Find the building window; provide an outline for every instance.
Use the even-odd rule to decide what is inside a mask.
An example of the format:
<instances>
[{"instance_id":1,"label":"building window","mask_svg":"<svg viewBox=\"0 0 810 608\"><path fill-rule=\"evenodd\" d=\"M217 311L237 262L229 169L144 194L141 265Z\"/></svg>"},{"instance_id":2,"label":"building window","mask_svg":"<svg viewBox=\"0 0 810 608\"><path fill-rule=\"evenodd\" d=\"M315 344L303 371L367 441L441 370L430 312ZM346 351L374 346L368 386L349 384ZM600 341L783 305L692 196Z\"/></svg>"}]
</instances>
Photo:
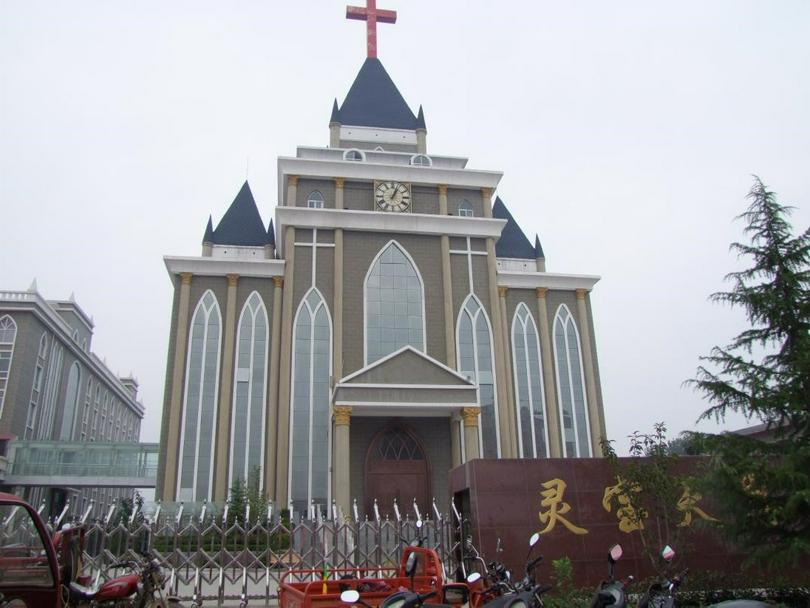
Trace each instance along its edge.
<instances>
[{"instance_id":1,"label":"building window","mask_svg":"<svg viewBox=\"0 0 810 608\"><path fill-rule=\"evenodd\" d=\"M247 300L242 310L238 323L236 363L231 428L230 486L238 479L247 482L252 471L257 468L263 470L265 411L264 405L267 391L267 380L266 375L268 343L268 326L266 310L261 298L255 290ZM260 475L260 487L264 476Z\"/></svg>"},{"instance_id":2,"label":"building window","mask_svg":"<svg viewBox=\"0 0 810 608\"><path fill-rule=\"evenodd\" d=\"M15 321L8 315L4 315L0 320L0 416L2 416L4 401L12 360L17 328Z\"/></svg>"},{"instance_id":3,"label":"building window","mask_svg":"<svg viewBox=\"0 0 810 608\"><path fill-rule=\"evenodd\" d=\"M513 319L512 330L513 365L515 378L519 457L527 458L548 458L548 444L545 417L545 407L540 350L537 328L528 308L524 303L519 303Z\"/></svg>"},{"instance_id":4,"label":"building window","mask_svg":"<svg viewBox=\"0 0 810 608\"><path fill-rule=\"evenodd\" d=\"M220 340L222 323L219 306L212 290L207 290L200 299L193 314L188 346L186 381L180 443L179 479L177 500L193 502L212 499L213 460L215 423L217 413L218 385L220 362Z\"/></svg>"},{"instance_id":5,"label":"building window","mask_svg":"<svg viewBox=\"0 0 810 608\"><path fill-rule=\"evenodd\" d=\"M457 348L459 355L459 371L477 384L479 389L479 403L481 412L479 416L479 431L480 453L483 458L500 458L500 446L492 340L491 328L486 312L475 295L470 294L463 305L459 316L457 328Z\"/></svg>"},{"instance_id":6,"label":"building window","mask_svg":"<svg viewBox=\"0 0 810 608\"><path fill-rule=\"evenodd\" d=\"M88 378L86 389L86 393L84 407L82 416L82 420L80 438L81 441L85 441L87 437L91 406L92 402L92 378Z\"/></svg>"},{"instance_id":7,"label":"building window","mask_svg":"<svg viewBox=\"0 0 810 608\"><path fill-rule=\"evenodd\" d=\"M459 203L457 212L458 216L463 217L474 217L474 210L470 202L465 199Z\"/></svg>"},{"instance_id":8,"label":"building window","mask_svg":"<svg viewBox=\"0 0 810 608\"><path fill-rule=\"evenodd\" d=\"M307 207L312 208L324 208L324 197L320 191L315 190L310 193L307 200Z\"/></svg>"},{"instance_id":9,"label":"building window","mask_svg":"<svg viewBox=\"0 0 810 608\"><path fill-rule=\"evenodd\" d=\"M319 291L313 286L299 305L294 324L294 345L292 379L292 407L290 433L290 472L288 494L294 510L305 513L313 502L323 511L327 510L331 497L329 472L331 447L330 390L331 358L331 320L324 301Z\"/></svg>"},{"instance_id":10,"label":"building window","mask_svg":"<svg viewBox=\"0 0 810 608\"><path fill-rule=\"evenodd\" d=\"M425 351L424 304L424 291L422 279L413 261L396 242L392 241L378 253L365 278L365 364L371 363L409 344L420 351Z\"/></svg>"},{"instance_id":11,"label":"building window","mask_svg":"<svg viewBox=\"0 0 810 608\"><path fill-rule=\"evenodd\" d=\"M564 457L591 457L589 424L586 404L586 396L579 336L574 319L566 305L562 304L559 308L555 317L553 328L553 341L563 438Z\"/></svg>"},{"instance_id":12,"label":"building window","mask_svg":"<svg viewBox=\"0 0 810 608\"><path fill-rule=\"evenodd\" d=\"M62 423L59 438L64 441L68 441L73 440L75 414L79 402L80 390L80 380L81 374L79 364L75 361L70 368L65 398L65 406L63 412Z\"/></svg>"},{"instance_id":13,"label":"building window","mask_svg":"<svg viewBox=\"0 0 810 608\"><path fill-rule=\"evenodd\" d=\"M432 162L431 158L422 154L418 154L411 157L410 164L414 166L419 166L428 167L432 166Z\"/></svg>"},{"instance_id":14,"label":"building window","mask_svg":"<svg viewBox=\"0 0 810 608\"><path fill-rule=\"evenodd\" d=\"M349 161L365 161L365 155L360 150L356 149L349 149L344 154L343 159Z\"/></svg>"}]
</instances>

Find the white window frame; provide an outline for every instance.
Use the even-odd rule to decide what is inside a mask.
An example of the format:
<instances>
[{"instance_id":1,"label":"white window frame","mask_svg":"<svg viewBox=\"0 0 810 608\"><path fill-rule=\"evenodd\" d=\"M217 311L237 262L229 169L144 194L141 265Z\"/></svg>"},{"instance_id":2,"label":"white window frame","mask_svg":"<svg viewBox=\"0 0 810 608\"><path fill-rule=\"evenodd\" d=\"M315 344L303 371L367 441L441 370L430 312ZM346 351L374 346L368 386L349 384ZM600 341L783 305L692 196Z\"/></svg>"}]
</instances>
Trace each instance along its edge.
<instances>
[{"instance_id":1,"label":"white window frame","mask_svg":"<svg viewBox=\"0 0 810 608\"><path fill-rule=\"evenodd\" d=\"M432 167L432 158L426 154L418 153L411 156L410 161L410 165L414 166L423 167ZM427 163L422 162L421 159L426 159Z\"/></svg>"},{"instance_id":2,"label":"white window frame","mask_svg":"<svg viewBox=\"0 0 810 608\"><path fill-rule=\"evenodd\" d=\"M365 162L366 158L365 153L361 150L356 148L352 148L345 151L343 155L343 160L351 162ZM361 157L359 158L349 158L356 153Z\"/></svg>"},{"instance_id":3,"label":"white window frame","mask_svg":"<svg viewBox=\"0 0 810 608\"><path fill-rule=\"evenodd\" d=\"M475 217L475 212L474 208L470 202L466 199L462 199L459 203L457 209L457 215L460 217Z\"/></svg>"},{"instance_id":4,"label":"white window frame","mask_svg":"<svg viewBox=\"0 0 810 608\"><path fill-rule=\"evenodd\" d=\"M7 391L9 378L11 377L11 371L13 360L14 350L18 329L18 327L14 319L10 315L6 314L0 317L0 324L6 320L10 323L10 328L13 328L13 336L11 342L2 342L3 347L8 348L9 356L8 368L3 379L5 381L0 398L0 419L2 416L5 396Z\"/></svg>"},{"instance_id":5,"label":"white window frame","mask_svg":"<svg viewBox=\"0 0 810 608\"><path fill-rule=\"evenodd\" d=\"M524 458L523 452L522 429L520 415L520 388L517 365L516 346L514 340L516 325L519 324L526 354L525 369L520 371L526 374L529 402L531 409L530 421L531 425L532 449L532 458L539 458L536 442L536 431L534 423L534 397L531 385L531 375L529 365L527 327L531 324L535 332L535 343L538 355L540 390L540 396L539 401L543 416L545 441L547 454L546 458L550 457L550 449L548 415L546 406L542 356L539 339L539 331L529 308L524 302L520 302L516 307L510 332L512 345L512 364L514 372L515 404L515 412L517 420L517 429L519 449L518 458ZM520 321L518 314L521 310L525 310L527 322Z\"/></svg>"},{"instance_id":6,"label":"white window frame","mask_svg":"<svg viewBox=\"0 0 810 608\"><path fill-rule=\"evenodd\" d=\"M318 190L314 190L309 193L307 200L307 208L324 208L325 202L325 198L322 193Z\"/></svg>"}]
</instances>

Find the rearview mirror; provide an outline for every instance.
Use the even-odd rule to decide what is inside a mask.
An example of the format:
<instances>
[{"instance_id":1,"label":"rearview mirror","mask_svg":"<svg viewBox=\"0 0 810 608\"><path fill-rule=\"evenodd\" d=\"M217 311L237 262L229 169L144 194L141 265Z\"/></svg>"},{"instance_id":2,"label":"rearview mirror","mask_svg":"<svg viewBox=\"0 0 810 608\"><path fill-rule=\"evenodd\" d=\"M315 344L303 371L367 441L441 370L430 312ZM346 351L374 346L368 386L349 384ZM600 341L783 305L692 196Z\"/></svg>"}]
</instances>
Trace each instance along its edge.
<instances>
[{"instance_id":1,"label":"rearview mirror","mask_svg":"<svg viewBox=\"0 0 810 608\"><path fill-rule=\"evenodd\" d=\"M466 584L451 584L443 585L443 596L445 604L458 605L468 604L469 596L469 590Z\"/></svg>"},{"instance_id":2,"label":"rearview mirror","mask_svg":"<svg viewBox=\"0 0 810 608\"><path fill-rule=\"evenodd\" d=\"M417 520L415 525L419 530L423 525L423 524L422 520Z\"/></svg>"},{"instance_id":3,"label":"rearview mirror","mask_svg":"<svg viewBox=\"0 0 810 608\"><path fill-rule=\"evenodd\" d=\"M529 547L533 547L539 542L540 538L540 534L536 532L530 537L529 542Z\"/></svg>"},{"instance_id":4,"label":"rearview mirror","mask_svg":"<svg viewBox=\"0 0 810 608\"><path fill-rule=\"evenodd\" d=\"M470 574L469 574L466 579L468 584L474 584L481 580L482 576L479 572L474 572Z\"/></svg>"},{"instance_id":5,"label":"rearview mirror","mask_svg":"<svg viewBox=\"0 0 810 608\"><path fill-rule=\"evenodd\" d=\"M360 595L357 590L346 590L341 593L340 598L343 603L352 604L359 602Z\"/></svg>"},{"instance_id":6,"label":"rearview mirror","mask_svg":"<svg viewBox=\"0 0 810 608\"><path fill-rule=\"evenodd\" d=\"M670 562L675 556L675 551L667 544L662 551L661 556L665 561Z\"/></svg>"},{"instance_id":7,"label":"rearview mirror","mask_svg":"<svg viewBox=\"0 0 810 608\"><path fill-rule=\"evenodd\" d=\"M609 560L614 563L618 561L622 557L623 551L621 545L617 544L611 546L609 550Z\"/></svg>"}]
</instances>

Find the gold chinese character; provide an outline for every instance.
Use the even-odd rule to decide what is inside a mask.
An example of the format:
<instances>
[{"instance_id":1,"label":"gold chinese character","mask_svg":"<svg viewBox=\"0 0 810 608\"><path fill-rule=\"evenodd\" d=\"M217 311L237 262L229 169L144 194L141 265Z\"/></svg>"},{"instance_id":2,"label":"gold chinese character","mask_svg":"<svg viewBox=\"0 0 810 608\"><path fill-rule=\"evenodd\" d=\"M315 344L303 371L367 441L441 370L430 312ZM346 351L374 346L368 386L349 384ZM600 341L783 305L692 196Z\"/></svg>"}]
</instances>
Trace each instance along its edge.
<instances>
[{"instance_id":1,"label":"gold chinese character","mask_svg":"<svg viewBox=\"0 0 810 608\"><path fill-rule=\"evenodd\" d=\"M677 503L676 509L684 513L684 519L677 525L680 527L687 527L691 525L693 513L705 520L715 522L720 521L709 515L696 505L703 497L698 493L694 493L685 485L684 491Z\"/></svg>"},{"instance_id":2,"label":"gold chinese character","mask_svg":"<svg viewBox=\"0 0 810 608\"><path fill-rule=\"evenodd\" d=\"M636 510L632 505L630 497L627 493L628 490L638 494L642 488L637 484L630 488L625 488L625 480L617 476L617 483L613 486L606 487L603 495L602 506L606 511L611 512L614 499L618 504L616 515L619 520L619 529L623 532L628 533L638 530L643 530L644 526L643 519L647 518L647 512L643 509Z\"/></svg>"},{"instance_id":3,"label":"gold chinese character","mask_svg":"<svg viewBox=\"0 0 810 608\"><path fill-rule=\"evenodd\" d=\"M539 512L539 520L547 526L539 534L545 534L553 530L558 520L571 532L578 535L587 534L588 531L573 524L563 516L571 510L571 506L567 502L563 501L563 495L566 488L566 483L560 479L554 479L540 484L544 489L541 493L542 499L541 504L541 508L547 510Z\"/></svg>"}]
</instances>

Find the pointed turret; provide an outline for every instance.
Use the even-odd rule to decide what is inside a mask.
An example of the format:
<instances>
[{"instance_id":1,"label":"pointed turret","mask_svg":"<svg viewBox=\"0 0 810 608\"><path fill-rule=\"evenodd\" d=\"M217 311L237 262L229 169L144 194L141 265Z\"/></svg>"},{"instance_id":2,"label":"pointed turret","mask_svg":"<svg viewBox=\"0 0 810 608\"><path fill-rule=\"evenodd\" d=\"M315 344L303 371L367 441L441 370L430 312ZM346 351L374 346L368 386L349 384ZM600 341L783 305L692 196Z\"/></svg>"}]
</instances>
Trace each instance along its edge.
<instances>
[{"instance_id":1,"label":"pointed turret","mask_svg":"<svg viewBox=\"0 0 810 608\"><path fill-rule=\"evenodd\" d=\"M507 221L496 244L496 256L500 258L535 259L535 248L528 239L511 214L503 202L500 197L496 197L492 210L492 214L493 218L508 220Z\"/></svg>"},{"instance_id":2,"label":"pointed turret","mask_svg":"<svg viewBox=\"0 0 810 608\"><path fill-rule=\"evenodd\" d=\"M422 105L420 105L417 116L416 125L416 130L421 129L426 131L426 126L423 109Z\"/></svg>"},{"instance_id":3,"label":"pointed turret","mask_svg":"<svg viewBox=\"0 0 810 608\"><path fill-rule=\"evenodd\" d=\"M212 253L212 247L214 240L214 231L212 221L212 217L209 213L209 218L206 227L202 241L202 255L205 257L210 257Z\"/></svg>"},{"instance_id":4,"label":"pointed turret","mask_svg":"<svg viewBox=\"0 0 810 608\"><path fill-rule=\"evenodd\" d=\"M423 109L420 104L418 111L416 125L417 147L417 153L422 154L427 154L426 145L426 136L427 132L426 127Z\"/></svg>"},{"instance_id":5,"label":"pointed turret","mask_svg":"<svg viewBox=\"0 0 810 608\"><path fill-rule=\"evenodd\" d=\"M535 238L535 244L534 246L536 263L538 272L545 272L546 270L544 253L541 244L539 240L539 237L536 233Z\"/></svg>"},{"instance_id":6,"label":"pointed turret","mask_svg":"<svg viewBox=\"0 0 810 608\"><path fill-rule=\"evenodd\" d=\"M246 180L241 189L213 232L212 244L218 245L255 246L261 247L266 244L267 234L249 185Z\"/></svg>"},{"instance_id":7,"label":"pointed turret","mask_svg":"<svg viewBox=\"0 0 810 608\"><path fill-rule=\"evenodd\" d=\"M333 102L333 105L330 118L330 126L335 123L340 124L339 115L339 106L336 97Z\"/></svg>"},{"instance_id":8,"label":"pointed turret","mask_svg":"<svg viewBox=\"0 0 810 608\"><path fill-rule=\"evenodd\" d=\"M271 217L267 230L266 240L265 247L265 257L268 259L275 259L276 255L276 248L275 233L273 220Z\"/></svg>"},{"instance_id":9,"label":"pointed turret","mask_svg":"<svg viewBox=\"0 0 810 608\"><path fill-rule=\"evenodd\" d=\"M336 148L340 146L340 127L339 110L337 98L334 98L333 105L329 123L330 133L330 147Z\"/></svg>"}]
</instances>

